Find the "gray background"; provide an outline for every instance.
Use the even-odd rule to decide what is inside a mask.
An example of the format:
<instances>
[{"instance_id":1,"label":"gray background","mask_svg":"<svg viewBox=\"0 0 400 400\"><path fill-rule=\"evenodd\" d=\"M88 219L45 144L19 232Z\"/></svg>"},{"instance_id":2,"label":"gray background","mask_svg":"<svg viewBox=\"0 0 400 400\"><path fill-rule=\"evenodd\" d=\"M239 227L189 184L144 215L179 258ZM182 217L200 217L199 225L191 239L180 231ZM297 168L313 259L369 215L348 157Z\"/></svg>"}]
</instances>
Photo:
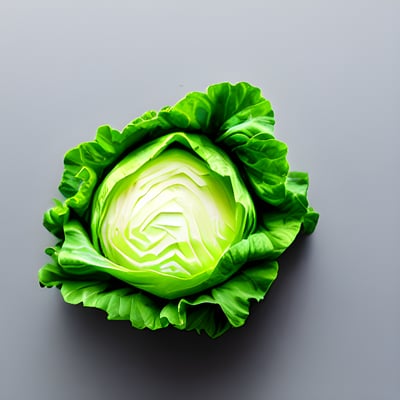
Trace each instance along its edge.
<instances>
[{"instance_id":1,"label":"gray background","mask_svg":"<svg viewBox=\"0 0 400 400\"><path fill-rule=\"evenodd\" d=\"M240 399L259 400L400 399L399 226L399 139L400 3L396 1L217 1L124 1L68 2L1 2L0 29L1 215L1 260L0 399L108 399L112 398L169 399ZM291 247L281 260L281 274L264 301L254 306L246 327L231 331L215 342L204 336L170 330L155 332L132 330L127 322L108 322L102 312L64 304L57 289L40 289L36 281L37 269L48 260L42 250L55 241L41 226L42 212L52 205L62 171L63 154L78 143L92 139L98 126L107 123L119 129L144 111L174 103L188 91L205 89L209 84L227 80L234 82L245 80L261 88L274 107L277 121L276 136L289 144L289 160L293 169L310 172L310 202L322 214L316 233Z\"/></svg>"}]
</instances>

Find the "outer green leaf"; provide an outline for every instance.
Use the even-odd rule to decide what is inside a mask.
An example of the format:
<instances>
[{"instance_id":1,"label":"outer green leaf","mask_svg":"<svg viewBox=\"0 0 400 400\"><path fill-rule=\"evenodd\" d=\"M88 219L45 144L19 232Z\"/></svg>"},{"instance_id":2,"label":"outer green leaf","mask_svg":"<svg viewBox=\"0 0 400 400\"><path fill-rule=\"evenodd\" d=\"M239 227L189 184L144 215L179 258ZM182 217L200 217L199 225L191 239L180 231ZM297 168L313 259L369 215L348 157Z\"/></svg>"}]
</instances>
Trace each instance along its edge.
<instances>
[{"instance_id":1,"label":"outer green leaf","mask_svg":"<svg viewBox=\"0 0 400 400\"><path fill-rule=\"evenodd\" d=\"M55 207L45 212L43 220L43 224L46 228L49 231L53 234L58 237L63 237L63 225L67 222L69 218L70 210L68 206L55 198Z\"/></svg>"},{"instance_id":2,"label":"outer green leaf","mask_svg":"<svg viewBox=\"0 0 400 400\"><path fill-rule=\"evenodd\" d=\"M212 290L212 295L220 305L232 326L237 327L243 325L249 314L249 302L251 298L258 301L262 299L272 283L276 278L278 270L278 264L275 262L261 263L255 267L246 269L240 274L228 281L223 285Z\"/></svg>"},{"instance_id":3,"label":"outer green leaf","mask_svg":"<svg viewBox=\"0 0 400 400\"><path fill-rule=\"evenodd\" d=\"M261 103L266 105L261 112L263 115L272 113L271 107L267 105L268 102L262 97L259 89L252 86L244 82L242 82L235 85L225 84L218 84L210 86L207 92L208 96L213 104L213 108L214 112L212 118L213 126L221 130L228 129L232 126L247 119L251 113L249 109ZM232 123L226 123L236 115L239 118ZM255 116L261 115L258 112Z\"/></svg>"},{"instance_id":4,"label":"outer green leaf","mask_svg":"<svg viewBox=\"0 0 400 400\"><path fill-rule=\"evenodd\" d=\"M264 135L261 136L255 135L244 144L236 147L234 151L242 162L250 182L258 196L269 204L277 205L283 202L286 196L285 187L286 178L289 168L286 158L287 150L287 146L283 143L271 138L266 140Z\"/></svg>"},{"instance_id":5,"label":"outer green leaf","mask_svg":"<svg viewBox=\"0 0 400 400\"><path fill-rule=\"evenodd\" d=\"M108 319L117 320L129 320L133 327L140 329L147 328L152 330L159 329L165 326L165 321L163 324L160 318L160 308L157 303L142 293L135 291L131 288L115 289L109 286L107 282L91 281L63 281L61 284L61 293L65 301L72 304L77 304L81 303L85 306L90 307L94 307L106 311L108 315Z\"/></svg>"},{"instance_id":6,"label":"outer green leaf","mask_svg":"<svg viewBox=\"0 0 400 400\"><path fill-rule=\"evenodd\" d=\"M207 132L209 128L211 115L212 115L212 104L207 95L203 93L194 92L189 94L183 99L177 103L174 107L166 109L160 112L160 117L167 121L172 126L178 129L189 131L194 131Z\"/></svg>"},{"instance_id":7,"label":"outer green leaf","mask_svg":"<svg viewBox=\"0 0 400 400\"><path fill-rule=\"evenodd\" d=\"M248 317L251 300L261 301L277 274L277 262L271 263L263 263L244 270L229 281L213 289L210 295L201 295L195 298L169 302L165 300L154 298L130 287L116 288L112 281L79 281L69 280L60 276L59 281L53 280L49 286L60 286L62 295L65 301L72 304L82 304L87 307L94 307L105 311L108 315L108 319L117 320L129 320L133 327L140 329L147 328L153 330L162 328L171 325L179 329L195 330L199 333L204 331L211 337L218 337L231 327L238 327L243 325ZM47 266L40 271L43 278L51 268Z\"/></svg>"}]
</instances>

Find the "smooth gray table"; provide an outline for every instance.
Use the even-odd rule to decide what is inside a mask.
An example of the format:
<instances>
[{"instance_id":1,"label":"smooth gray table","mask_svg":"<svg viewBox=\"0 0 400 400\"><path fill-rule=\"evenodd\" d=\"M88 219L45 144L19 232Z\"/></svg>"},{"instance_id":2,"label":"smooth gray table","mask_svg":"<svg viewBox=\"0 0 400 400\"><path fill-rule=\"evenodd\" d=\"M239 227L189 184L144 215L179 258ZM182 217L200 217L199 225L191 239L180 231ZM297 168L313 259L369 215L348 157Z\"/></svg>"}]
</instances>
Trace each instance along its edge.
<instances>
[{"instance_id":1,"label":"smooth gray table","mask_svg":"<svg viewBox=\"0 0 400 400\"><path fill-rule=\"evenodd\" d=\"M137 2L76 1L62 3L39 1L3 1L0 6L1 223L1 317L0 398L6 400L127 399L370 400L396 400L400 398L400 365L399 156L399 140L400 3L396 1L267 1ZM210 83L246 80L259 87L275 107L277 137L288 143L291 168L310 172L310 202L322 215L315 234L299 242L281 258L281 274L264 301L254 306L246 327L231 331L216 342L193 333L135 331L125 322L108 322L102 312L63 304L57 289L40 289L36 279L38 268L48 260L42 250L55 241L41 226L42 212L51 206L62 170L62 156L69 148L94 137L97 126L107 124L120 128L144 111L174 103L188 91L205 89Z\"/></svg>"}]
</instances>

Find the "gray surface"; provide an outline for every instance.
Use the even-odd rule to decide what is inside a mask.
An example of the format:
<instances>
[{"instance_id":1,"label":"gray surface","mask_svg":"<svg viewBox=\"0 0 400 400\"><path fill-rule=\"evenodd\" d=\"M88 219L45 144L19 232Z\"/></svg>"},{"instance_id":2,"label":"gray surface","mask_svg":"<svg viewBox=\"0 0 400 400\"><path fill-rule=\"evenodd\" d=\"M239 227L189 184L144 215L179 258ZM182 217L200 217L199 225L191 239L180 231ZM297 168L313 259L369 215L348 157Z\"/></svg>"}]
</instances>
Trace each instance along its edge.
<instances>
[{"instance_id":1,"label":"gray surface","mask_svg":"<svg viewBox=\"0 0 400 400\"><path fill-rule=\"evenodd\" d=\"M0 20L1 206L1 314L0 399L108 399L112 398L171 399L271 399L275 400L398 399L400 391L399 238L399 72L400 68L398 1L247 1L238 6L227 1L179 2L149 2L127 8L122 1L107 9L105 1L68 8L48 6L51 2L1 4ZM80 142L92 139L98 125L108 123L119 128L146 110L172 104L186 93L223 80L246 80L262 88L276 110L278 137L288 143L292 168L309 171L311 179L310 200L322 215L316 233L291 248L281 260L281 274L263 303L254 306L247 325L213 342L204 336L169 331L153 333L132 330L126 322L107 322L101 312L63 304L57 290L40 289L36 281L37 269L48 260L41 251L54 240L41 226L42 212L50 206L61 174L63 153Z\"/></svg>"}]
</instances>

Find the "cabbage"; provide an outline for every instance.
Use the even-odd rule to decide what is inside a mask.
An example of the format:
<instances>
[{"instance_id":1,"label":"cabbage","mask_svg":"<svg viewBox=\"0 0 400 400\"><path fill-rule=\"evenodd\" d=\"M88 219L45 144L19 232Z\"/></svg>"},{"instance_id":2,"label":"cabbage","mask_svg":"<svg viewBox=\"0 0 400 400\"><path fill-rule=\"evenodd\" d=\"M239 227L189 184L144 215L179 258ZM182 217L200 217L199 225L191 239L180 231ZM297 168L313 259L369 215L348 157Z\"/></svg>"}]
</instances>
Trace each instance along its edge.
<instances>
[{"instance_id":1,"label":"cabbage","mask_svg":"<svg viewBox=\"0 0 400 400\"><path fill-rule=\"evenodd\" d=\"M273 137L274 118L270 103L261 96L260 90L246 83L235 84L221 83L209 87L207 93L192 92L172 107L164 107L160 112L150 111L130 123L120 132L108 126L100 126L94 141L81 144L65 154L63 177L59 188L65 198L44 214L44 226L61 240L45 251L53 260L39 270L39 281L42 286L59 287L65 302L99 308L105 311L110 319L129 320L135 328L159 329L171 325L179 329L202 331L215 338L230 328L243 325L248 317L251 300L262 300L277 275L277 258L293 242L300 232L311 233L317 224L318 214L309 206L307 198L308 178L307 173L290 171L286 158L287 146Z\"/></svg>"}]
</instances>

